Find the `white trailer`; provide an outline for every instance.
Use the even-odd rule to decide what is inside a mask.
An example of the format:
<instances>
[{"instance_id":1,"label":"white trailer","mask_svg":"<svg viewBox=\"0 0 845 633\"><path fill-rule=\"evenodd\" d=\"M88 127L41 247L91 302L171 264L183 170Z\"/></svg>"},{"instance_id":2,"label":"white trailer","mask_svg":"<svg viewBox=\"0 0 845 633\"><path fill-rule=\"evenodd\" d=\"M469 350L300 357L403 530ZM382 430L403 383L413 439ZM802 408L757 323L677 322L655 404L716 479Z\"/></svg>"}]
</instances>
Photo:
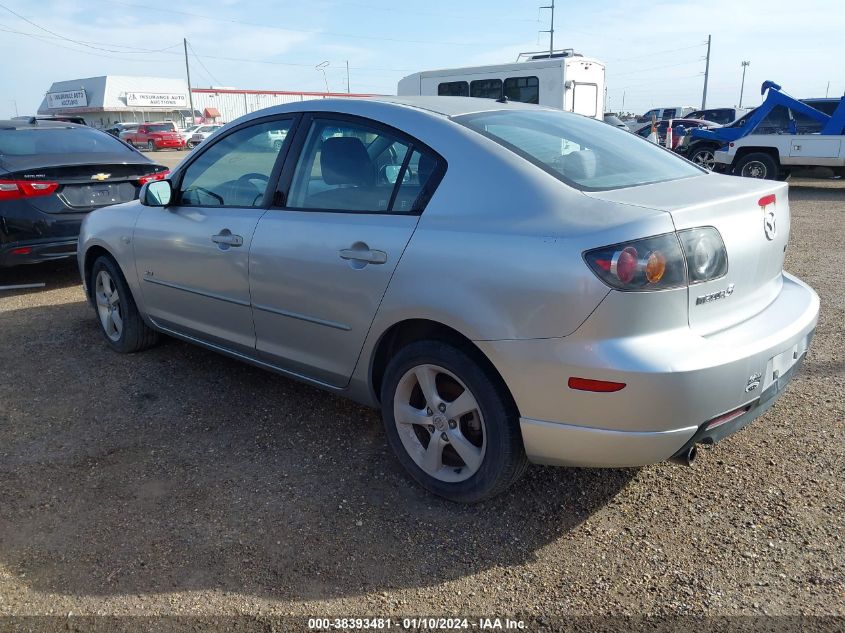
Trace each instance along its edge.
<instances>
[{"instance_id":1,"label":"white trailer","mask_svg":"<svg viewBox=\"0 0 845 633\"><path fill-rule=\"evenodd\" d=\"M552 54L531 54L527 60L506 64L425 71L406 76L399 81L397 94L401 96L419 95L466 96L498 99L506 96L510 100L549 106L603 120L605 88L605 67L602 62L574 53L570 49Z\"/></svg>"}]
</instances>

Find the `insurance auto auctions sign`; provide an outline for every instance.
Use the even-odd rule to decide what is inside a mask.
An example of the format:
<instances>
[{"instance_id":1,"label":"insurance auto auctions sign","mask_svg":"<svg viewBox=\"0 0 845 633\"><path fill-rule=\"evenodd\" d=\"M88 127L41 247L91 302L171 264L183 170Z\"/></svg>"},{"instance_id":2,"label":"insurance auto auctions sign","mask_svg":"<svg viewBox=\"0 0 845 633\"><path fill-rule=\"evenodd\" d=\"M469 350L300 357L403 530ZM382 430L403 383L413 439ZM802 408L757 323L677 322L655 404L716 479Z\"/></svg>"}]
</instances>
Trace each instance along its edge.
<instances>
[{"instance_id":1,"label":"insurance auto auctions sign","mask_svg":"<svg viewBox=\"0 0 845 633\"><path fill-rule=\"evenodd\" d=\"M86 93L84 89L79 90L47 93L46 95L48 108L53 109L61 109L70 108L87 107L88 103Z\"/></svg>"},{"instance_id":2,"label":"insurance auto auctions sign","mask_svg":"<svg viewBox=\"0 0 845 633\"><path fill-rule=\"evenodd\" d=\"M127 92L126 97L127 106L171 107L180 108L186 108L188 104L186 94L152 93Z\"/></svg>"}]
</instances>

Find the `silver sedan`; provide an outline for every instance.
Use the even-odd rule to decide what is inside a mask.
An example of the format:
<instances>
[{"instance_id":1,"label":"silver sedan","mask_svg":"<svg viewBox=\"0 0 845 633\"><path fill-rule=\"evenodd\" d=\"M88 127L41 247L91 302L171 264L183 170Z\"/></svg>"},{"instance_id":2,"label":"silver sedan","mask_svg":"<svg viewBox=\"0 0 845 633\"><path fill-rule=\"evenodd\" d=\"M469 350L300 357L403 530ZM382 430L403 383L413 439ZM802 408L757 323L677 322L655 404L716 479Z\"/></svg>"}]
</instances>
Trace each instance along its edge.
<instances>
[{"instance_id":1,"label":"silver sedan","mask_svg":"<svg viewBox=\"0 0 845 633\"><path fill-rule=\"evenodd\" d=\"M773 404L807 353L820 306L814 290L782 270L791 225L786 184L712 175L650 142L591 119L538 106L457 97L318 100L280 106L247 115L218 131L164 180L145 184L139 201L93 211L84 222L78 249L79 267L107 343L118 352L136 352L153 345L162 332L381 408L388 442L409 474L429 491L469 503L500 493L518 479L529 462L574 466L638 466L670 459L690 464L698 442L715 442L749 423Z\"/></svg>"}]
</instances>

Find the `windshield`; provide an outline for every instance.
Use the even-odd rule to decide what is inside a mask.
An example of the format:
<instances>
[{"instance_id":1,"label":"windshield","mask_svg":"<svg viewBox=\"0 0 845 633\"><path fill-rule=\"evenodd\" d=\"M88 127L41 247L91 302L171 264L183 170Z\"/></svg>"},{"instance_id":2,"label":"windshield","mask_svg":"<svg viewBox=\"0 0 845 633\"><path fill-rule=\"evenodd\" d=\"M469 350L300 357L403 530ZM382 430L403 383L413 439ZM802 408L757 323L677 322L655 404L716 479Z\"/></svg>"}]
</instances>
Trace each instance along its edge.
<instances>
[{"instance_id":1,"label":"windshield","mask_svg":"<svg viewBox=\"0 0 845 633\"><path fill-rule=\"evenodd\" d=\"M172 132L175 130L171 124L158 124L156 125L149 125L147 129L150 132Z\"/></svg>"},{"instance_id":2,"label":"windshield","mask_svg":"<svg viewBox=\"0 0 845 633\"><path fill-rule=\"evenodd\" d=\"M587 117L558 111L544 110L514 110L479 113L455 117L456 121L490 138L571 186L585 190L603 190L628 187L701 175L703 171L672 153L633 134Z\"/></svg>"},{"instance_id":3,"label":"windshield","mask_svg":"<svg viewBox=\"0 0 845 633\"><path fill-rule=\"evenodd\" d=\"M107 133L89 128L76 127L60 128L53 127L49 128L32 128L9 130L0 130L0 157L29 156L44 154L113 153L132 153L125 145Z\"/></svg>"}]
</instances>

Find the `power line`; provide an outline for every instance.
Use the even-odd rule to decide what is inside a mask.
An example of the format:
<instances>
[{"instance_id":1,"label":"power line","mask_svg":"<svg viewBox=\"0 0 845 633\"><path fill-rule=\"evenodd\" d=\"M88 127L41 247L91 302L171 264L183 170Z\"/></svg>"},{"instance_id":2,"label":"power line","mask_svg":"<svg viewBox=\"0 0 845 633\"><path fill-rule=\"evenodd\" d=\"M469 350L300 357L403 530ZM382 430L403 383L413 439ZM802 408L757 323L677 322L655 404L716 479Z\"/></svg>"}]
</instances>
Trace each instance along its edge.
<instances>
[{"instance_id":1,"label":"power line","mask_svg":"<svg viewBox=\"0 0 845 633\"><path fill-rule=\"evenodd\" d=\"M635 71L631 71L623 73L614 74L608 78L613 78L637 74L654 70L658 70L699 63L701 59L693 60L666 65L652 67L639 69Z\"/></svg>"},{"instance_id":2,"label":"power line","mask_svg":"<svg viewBox=\"0 0 845 633\"><path fill-rule=\"evenodd\" d=\"M224 82L221 82L215 78L202 61L191 44L187 41L187 46L189 47L195 58L211 80L212 84L216 84L222 86Z\"/></svg>"},{"instance_id":3,"label":"power line","mask_svg":"<svg viewBox=\"0 0 845 633\"><path fill-rule=\"evenodd\" d=\"M0 2L0 7L15 16L33 26L52 35L57 38L92 49L106 52L126 54L135 52L152 53L162 52L174 47L170 47L155 50L151 49L147 50L141 49L137 51L125 50L114 50L92 45L81 41L72 39L57 33L40 25L11 9Z\"/></svg>"},{"instance_id":4,"label":"power line","mask_svg":"<svg viewBox=\"0 0 845 633\"><path fill-rule=\"evenodd\" d=\"M173 60L157 60L134 58L126 58L109 55L105 55L101 52L97 52L70 47L51 41L49 36L44 36L11 29L0 28L0 31L28 37L32 38L44 43L77 53L95 56L101 58L132 62L153 63L171 64Z\"/></svg>"},{"instance_id":5,"label":"power line","mask_svg":"<svg viewBox=\"0 0 845 633\"><path fill-rule=\"evenodd\" d=\"M410 39L402 38L392 38L381 36L372 36L316 30L299 29L291 27L282 27L271 24L252 22L231 18L201 14L174 9L170 7L164 8L149 5L118 0L107 0L110 5L116 4L171 14L175 14L202 19L227 23L243 25L311 35L345 38L393 42L401 43L430 44L457 46L478 47L478 43Z\"/></svg>"}]
</instances>

